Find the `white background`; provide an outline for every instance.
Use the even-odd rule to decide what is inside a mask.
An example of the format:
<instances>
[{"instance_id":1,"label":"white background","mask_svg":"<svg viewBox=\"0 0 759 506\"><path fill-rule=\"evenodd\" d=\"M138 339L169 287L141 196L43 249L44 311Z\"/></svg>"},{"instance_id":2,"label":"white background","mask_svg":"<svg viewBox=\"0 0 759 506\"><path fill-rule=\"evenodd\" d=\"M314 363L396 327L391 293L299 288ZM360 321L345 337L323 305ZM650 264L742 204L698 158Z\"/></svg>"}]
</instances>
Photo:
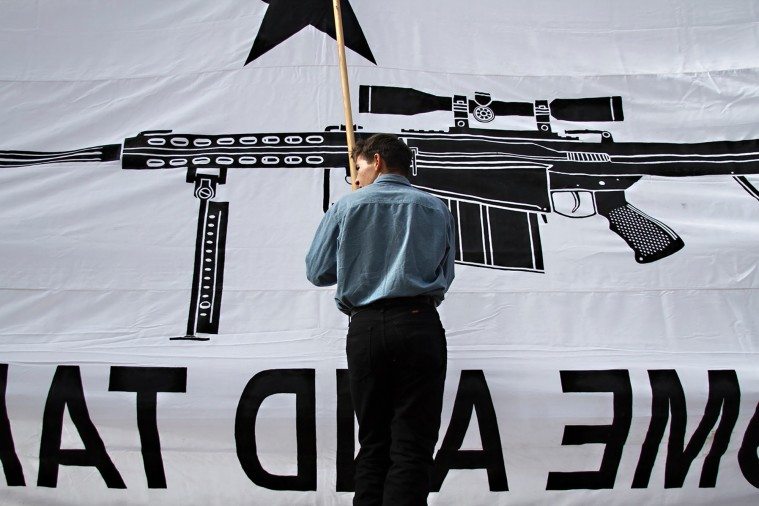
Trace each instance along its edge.
<instances>
[{"instance_id":1,"label":"white background","mask_svg":"<svg viewBox=\"0 0 759 506\"><path fill-rule=\"evenodd\" d=\"M351 494L335 493L335 368L343 368L346 319L333 307L333 289L316 289L305 281L303 256L321 216L322 171L283 169L231 171L215 200L231 203L220 332L205 343L168 341L185 332L193 263L198 202L182 170L124 171L115 163L55 165L0 169L0 362L9 364L7 404L14 439L28 487L0 487L4 503L163 503L350 504ZM431 504L639 503L754 504L758 493L741 475L735 456L759 396L756 355L759 332L756 255L759 244L759 204L726 175L680 179L644 178L627 193L629 202L672 227L684 239L685 249L666 259L641 266L600 215L577 221L554 214L540 227L546 274L489 270L462 266L441 312L449 341L449 372L441 432L447 428L460 369L483 369L496 407L510 492L490 493L484 470L452 471ZM579 126L609 129L617 142L693 142L759 138L759 10L753 1L529 2L428 0L413 2L351 1L378 65L348 50L355 112L359 84L406 86L441 95L490 92L495 99L511 101L615 95L623 97L625 122ZM115 143L149 129L168 129L184 133L308 132L343 122L333 39L309 27L243 68L268 4L258 1L1 1L0 5L0 150L52 151ZM244 385L256 372L282 368L316 368L318 483L316 492L275 492L253 485L242 472L234 450L234 413ZM629 489L650 417L649 369L677 369L688 401L688 439L704 412L709 369L736 369L742 392L741 411L714 490L697 488L706 447L694 462L682 489L663 489L663 444L648 489ZM57 364L80 364L89 412L128 490L109 490L93 468L61 467L57 489L36 488L41 419L50 382ZM634 393L633 421L614 490L545 492L548 471L597 470L603 448L597 445L561 447L564 425L611 423L611 394L562 394L559 370L629 369ZM168 490L147 490L139 449L133 394L107 392L110 365L188 367L187 393L158 395L158 418ZM266 400L257 426L262 462L270 472L294 473L294 403L289 395ZM450 127L451 115L443 112L411 117L357 115L355 121L370 131ZM531 121L499 118L493 129L532 129ZM64 424L63 448L82 445L71 422ZM480 440L473 420L466 444L477 449ZM578 127L554 120L555 132Z\"/></svg>"}]
</instances>

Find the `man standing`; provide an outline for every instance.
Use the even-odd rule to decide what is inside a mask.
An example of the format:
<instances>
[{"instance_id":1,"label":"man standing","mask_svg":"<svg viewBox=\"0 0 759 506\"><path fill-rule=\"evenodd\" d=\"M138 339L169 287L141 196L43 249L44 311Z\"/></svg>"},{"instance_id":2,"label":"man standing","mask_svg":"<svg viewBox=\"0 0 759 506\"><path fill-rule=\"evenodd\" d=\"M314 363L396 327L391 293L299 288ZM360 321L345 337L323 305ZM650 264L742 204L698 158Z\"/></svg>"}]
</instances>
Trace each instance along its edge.
<instances>
[{"instance_id":1,"label":"man standing","mask_svg":"<svg viewBox=\"0 0 759 506\"><path fill-rule=\"evenodd\" d=\"M359 451L356 464L354 505L424 505L429 492L433 450L438 437L447 357L445 334L436 309L454 278L454 225L452 215L441 200L411 186L408 179L412 152L398 137L385 133L358 141L351 155L356 161L358 191L345 196L332 206L322 219L306 258L308 280L319 287L337 283L336 301L340 310L351 316L346 345L351 395L359 426Z\"/></svg>"}]
</instances>

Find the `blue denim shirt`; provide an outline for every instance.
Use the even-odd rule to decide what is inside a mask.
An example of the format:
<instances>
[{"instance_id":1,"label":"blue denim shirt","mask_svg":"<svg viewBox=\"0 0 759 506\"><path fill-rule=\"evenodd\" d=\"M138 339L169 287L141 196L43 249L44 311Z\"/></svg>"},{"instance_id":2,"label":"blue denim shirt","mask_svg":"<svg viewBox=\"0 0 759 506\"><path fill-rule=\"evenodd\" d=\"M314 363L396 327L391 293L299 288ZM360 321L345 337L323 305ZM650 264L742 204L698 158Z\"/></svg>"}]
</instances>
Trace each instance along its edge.
<instances>
[{"instance_id":1,"label":"blue denim shirt","mask_svg":"<svg viewBox=\"0 0 759 506\"><path fill-rule=\"evenodd\" d=\"M322 219L306 257L307 279L317 286L327 286L337 283L336 303L343 312L381 299L422 295L432 296L439 305L454 278L455 241L453 216L440 199L413 187L405 177L395 174L382 174L371 184L343 197L330 208Z\"/></svg>"}]
</instances>

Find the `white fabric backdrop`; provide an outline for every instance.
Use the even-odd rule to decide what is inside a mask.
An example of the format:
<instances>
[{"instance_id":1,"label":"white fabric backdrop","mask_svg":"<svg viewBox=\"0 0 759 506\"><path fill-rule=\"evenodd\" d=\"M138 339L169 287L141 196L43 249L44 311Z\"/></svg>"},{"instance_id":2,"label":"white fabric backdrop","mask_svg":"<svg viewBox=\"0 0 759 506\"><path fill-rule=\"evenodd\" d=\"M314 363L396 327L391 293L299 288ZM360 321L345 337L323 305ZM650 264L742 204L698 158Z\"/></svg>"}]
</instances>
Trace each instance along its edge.
<instances>
[{"instance_id":1,"label":"white fabric backdrop","mask_svg":"<svg viewBox=\"0 0 759 506\"><path fill-rule=\"evenodd\" d=\"M352 493L338 490L336 369L344 369L345 317L333 307L333 289L314 289L305 279L303 256L322 214L323 170L277 168L230 171L213 200L230 203L219 330L204 341L170 341L185 334L192 282L199 203L183 169L126 171L117 160L103 163L61 163L0 168L0 364L7 364L6 421L0 420L6 481L0 480L2 503L350 504ZM491 491L485 468L450 470L430 504L756 503L759 466L739 466L739 449L745 462L755 462L759 420L750 423L759 399L756 356L759 339L757 252L759 248L759 203L727 174L684 178L645 176L626 193L629 202L677 231L686 247L665 259L641 265L601 215L575 221L553 213L540 226L545 274L462 266L441 311L450 347L440 446L449 427L462 371L483 371L495 416L479 411L469 420L461 450L483 449L482 425L495 421L509 490ZM621 95L625 121L612 123L553 122L554 131L594 127L612 131L615 141L688 143L759 138L759 11L753 1L529 2L429 0L411 2L350 2L378 65L348 50L355 112L360 84L405 87L445 96L486 91L504 102ZM243 65L272 1L0 1L0 11L0 151L61 151L122 142L145 130L170 130L182 134L222 134L316 132L343 122L334 40L310 25L247 65ZM235 421L247 382L263 370L313 369L314 417L316 479L308 491L272 490L246 475L240 455L250 454L250 446L235 444ZM646 487L631 487L652 418L652 392L648 370L676 370L687 405L685 441L687 446L706 411L710 371L734 371L740 388L739 411L713 487L698 486L714 431L696 453L682 484L664 487L671 415ZM562 445L566 425L610 425L615 415L609 383L590 381L601 393L563 393L561 371L625 370L631 385L631 423L611 486L594 491L576 481L574 490L547 490L549 472L598 471L606 445ZM41 479L40 450L44 432L56 433L51 399L72 399L71 385L51 390L59 366L79 368L88 415L126 489L110 487L96 466L59 463L55 487ZM112 366L169 367L187 379L181 391L158 393L156 413L166 488L148 486L133 392L108 391ZM253 425L261 466L272 475L295 475L309 466L297 460L296 419L296 396L276 393L263 401ZM411 116L356 114L355 121L371 132L450 128L451 114L443 111ZM60 449L95 453L65 408ZM505 117L486 128L533 130L534 119ZM19 462L24 487L7 477L13 461ZM346 190L333 177L331 199ZM293 17L307 8L293 1Z\"/></svg>"}]
</instances>

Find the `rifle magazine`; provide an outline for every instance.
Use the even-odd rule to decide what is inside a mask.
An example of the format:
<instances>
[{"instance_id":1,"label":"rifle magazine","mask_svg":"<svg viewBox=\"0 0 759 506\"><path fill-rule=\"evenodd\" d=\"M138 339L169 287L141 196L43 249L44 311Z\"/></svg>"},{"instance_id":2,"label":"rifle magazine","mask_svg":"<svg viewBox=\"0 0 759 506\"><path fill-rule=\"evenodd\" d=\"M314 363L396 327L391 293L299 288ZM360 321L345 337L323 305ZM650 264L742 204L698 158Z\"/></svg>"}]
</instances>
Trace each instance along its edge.
<instances>
[{"instance_id":1,"label":"rifle magazine","mask_svg":"<svg viewBox=\"0 0 759 506\"><path fill-rule=\"evenodd\" d=\"M544 268L537 213L507 209L453 198L442 198L453 214L456 228L456 262L460 264L507 270L516 270L543 273Z\"/></svg>"}]
</instances>

